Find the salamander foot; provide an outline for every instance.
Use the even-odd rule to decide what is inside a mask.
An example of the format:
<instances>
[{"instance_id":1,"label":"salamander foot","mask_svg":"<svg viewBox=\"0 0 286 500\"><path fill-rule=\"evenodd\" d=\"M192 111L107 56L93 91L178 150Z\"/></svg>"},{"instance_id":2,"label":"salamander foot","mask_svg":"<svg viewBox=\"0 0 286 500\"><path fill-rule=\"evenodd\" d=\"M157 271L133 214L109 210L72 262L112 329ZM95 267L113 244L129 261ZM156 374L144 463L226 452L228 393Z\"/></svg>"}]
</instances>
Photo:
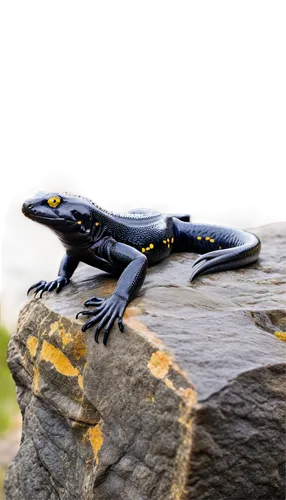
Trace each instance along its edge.
<instances>
[{"instance_id":1,"label":"salamander foot","mask_svg":"<svg viewBox=\"0 0 286 500\"><path fill-rule=\"evenodd\" d=\"M124 326L122 318L127 305L127 300L115 294L112 295L112 296L106 299L94 297L85 302L84 306L95 306L97 309L89 311L85 310L81 311L76 315L76 320L80 314L93 317L86 322L82 327L83 332L95 325L97 323L99 323L95 331L95 341L98 343L99 333L105 326L103 340L103 344L106 345L110 331L116 318L118 318L118 327L122 333L124 330Z\"/></svg>"}]
</instances>

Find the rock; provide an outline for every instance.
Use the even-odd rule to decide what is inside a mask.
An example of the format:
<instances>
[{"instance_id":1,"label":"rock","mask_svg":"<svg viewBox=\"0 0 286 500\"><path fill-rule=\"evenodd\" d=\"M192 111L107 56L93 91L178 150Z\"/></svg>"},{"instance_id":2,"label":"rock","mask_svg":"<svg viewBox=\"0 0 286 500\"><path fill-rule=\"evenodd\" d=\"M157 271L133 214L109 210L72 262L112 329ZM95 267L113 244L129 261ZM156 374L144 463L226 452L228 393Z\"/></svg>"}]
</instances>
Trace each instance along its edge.
<instances>
[{"instance_id":1,"label":"rock","mask_svg":"<svg viewBox=\"0 0 286 500\"><path fill-rule=\"evenodd\" d=\"M256 230L263 244L260 262L242 270L205 276L190 284L188 280L195 254L178 254L149 270L147 278L139 297L126 310L124 334L116 326L111 333L107 347L95 344L92 331L81 333L82 320L74 320L86 298L111 294L117 281L84 265L76 273L73 283L59 294L45 294L42 299L30 299L21 311L17 331L10 341L8 362L16 383L18 399L23 416L23 435L19 452L9 467L5 482L7 500L169 500L189 499L198 500L273 500L284 499L285 393L285 335L285 225L273 224Z\"/></svg>"}]
</instances>

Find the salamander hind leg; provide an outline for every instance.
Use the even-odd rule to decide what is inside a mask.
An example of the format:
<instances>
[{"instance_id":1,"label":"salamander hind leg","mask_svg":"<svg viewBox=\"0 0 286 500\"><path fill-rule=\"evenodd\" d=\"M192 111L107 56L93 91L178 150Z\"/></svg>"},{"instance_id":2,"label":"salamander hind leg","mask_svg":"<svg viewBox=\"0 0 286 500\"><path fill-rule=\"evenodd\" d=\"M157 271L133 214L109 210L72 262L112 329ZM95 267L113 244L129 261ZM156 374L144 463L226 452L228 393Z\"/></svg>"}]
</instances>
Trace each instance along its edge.
<instances>
[{"instance_id":1,"label":"salamander hind leg","mask_svg":"<svg viewBox=\"0 0 286 500\"><path fill-rule=\"evenodd\" d=\"M258 237L251 233L221 226L185 223L178 220L174 220L174 229L176 246L173 251L196 252L203 254L193 263L190 281L201 275L211 273L239 268L255 262L258 258L261 246Z\"/></svg>"}]
</instances>

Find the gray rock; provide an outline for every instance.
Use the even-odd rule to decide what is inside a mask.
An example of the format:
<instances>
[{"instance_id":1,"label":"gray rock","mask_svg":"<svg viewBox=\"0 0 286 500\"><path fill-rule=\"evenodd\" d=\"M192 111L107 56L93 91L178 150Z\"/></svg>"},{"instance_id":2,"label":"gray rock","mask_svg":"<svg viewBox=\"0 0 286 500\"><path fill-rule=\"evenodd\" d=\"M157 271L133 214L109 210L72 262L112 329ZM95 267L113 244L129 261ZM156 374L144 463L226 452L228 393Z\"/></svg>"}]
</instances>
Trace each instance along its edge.
<instances>
[{"instance_id":1,"label":"gray rock","mask_svg":"<svg viewBox=\"0 0 286 500\"><path fill-rule=\"evenodd\" d=\"M43 299L31 299L21 310L17 332L10 341L8 362L16 383L18 399L23 416L23 432L20 450L10 466L5 481L7 500L177 500L181 499L206 500L279 500L284 498L285 400L285 345L281 340L286 338L285 297L285 225L273 224L255 230L263 242L261 258L257 264L241 270L205 276L190 284L188 280L192 263L196 256L192 254L178 254L149 270L147 279L140 294L127 309L125 316L125 330L122 334L116 325L111 333L107 347L95 344L92 331L81 333L82 320L75 320L75 314L82 309L84 301L92 296L106 296L113 292L116 280L83 265L76 274L73 283L59 294L45 294Z\"/></svg>"}]
</instances>

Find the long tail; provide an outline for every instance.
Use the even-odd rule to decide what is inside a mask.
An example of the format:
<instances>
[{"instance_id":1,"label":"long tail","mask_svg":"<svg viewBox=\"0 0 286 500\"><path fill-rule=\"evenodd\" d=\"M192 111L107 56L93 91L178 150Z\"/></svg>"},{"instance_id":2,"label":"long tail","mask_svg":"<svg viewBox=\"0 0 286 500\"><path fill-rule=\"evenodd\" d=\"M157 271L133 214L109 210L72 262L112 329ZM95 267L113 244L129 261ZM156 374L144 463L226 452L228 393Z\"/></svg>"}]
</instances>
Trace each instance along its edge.
<instances>
[{"instance_id":1,"label":"long tail","mask_svg":"<svg viewBox=\"0 0 286 500\"><path fill-rule=\"evenodd\" d=\"M258 258L261 247L260 239L254 234L244 231L229 228L221 226L198 224L194 223L184 222L174 218L174 234L175 240L173 248L173 252L195 252L203 254L194 262L190 279L190 282L199 275L227 270L239 268L255 262Z\"/></svg>"}]
</instances>

